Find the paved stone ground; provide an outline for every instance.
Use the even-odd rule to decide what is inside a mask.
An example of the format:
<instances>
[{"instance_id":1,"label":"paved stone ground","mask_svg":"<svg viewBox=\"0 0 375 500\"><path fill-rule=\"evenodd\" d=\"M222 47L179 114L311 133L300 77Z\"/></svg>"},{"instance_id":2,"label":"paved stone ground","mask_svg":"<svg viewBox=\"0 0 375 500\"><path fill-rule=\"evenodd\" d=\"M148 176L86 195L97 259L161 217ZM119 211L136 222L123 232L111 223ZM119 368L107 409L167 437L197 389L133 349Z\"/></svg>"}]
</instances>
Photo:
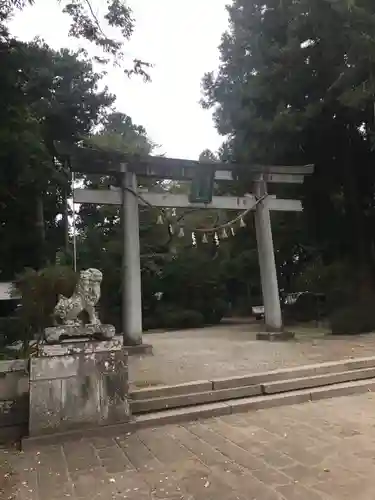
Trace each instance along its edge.
<instances>
[{"instance_id":1,"label":"paved stone ground","mask_svg":"<svg viewBox=\"0 0 375 500\"><path fill-rule=\"evenodd\" d=\"M130 357L130 379L134 386L143 387L164 384L168 385L190 381L244 375L251 373L314 363L339 360L347 358L371 356L375 355L375 334L343 337L328 335L324 336L323 331L311 328L298 328L296 341L273 343L255 340L255 333L259 326L252 324L226 325L204 329L144 335L144 341L153 345L154 356Z\"/></svg>"},{"instance_id":2,"label":"paved stone ground","mask_svg":"<svg viewBox=\"0 0 375 500\"><path fill-rule=\"evenodd\" d=\"M59 446L44 447L38 451L20 453L10 450L0 450L0 498L19 500L90 500L98 499L157 500L349 500L373 500L375 496L375 395L370 394L340 398L213 419L182 425L143 430L131 435L123 435L113 439L107 438L84 440Z\"/></svg>"}]
</instances>

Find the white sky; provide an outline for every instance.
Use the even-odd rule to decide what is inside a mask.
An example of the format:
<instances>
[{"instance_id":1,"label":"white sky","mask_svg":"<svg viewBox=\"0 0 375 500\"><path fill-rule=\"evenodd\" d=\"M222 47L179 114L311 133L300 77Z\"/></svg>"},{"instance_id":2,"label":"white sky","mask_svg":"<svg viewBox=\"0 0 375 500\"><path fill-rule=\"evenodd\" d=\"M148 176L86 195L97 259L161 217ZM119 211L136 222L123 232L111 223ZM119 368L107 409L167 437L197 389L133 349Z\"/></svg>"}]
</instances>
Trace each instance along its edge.
<instances>
[{"instance_id":1,"label":"white sky","mask_svg":"<svg viewBox=\"0 0 375 500\"><path fill-rule=\"evenodd\" d=\"M222 142L214 127L211 112L202 110L199 104L201 79L205 72L217 69L219 62L219 54L218 47L222 33L226 30L228 24L225 6L230 0L128 0L135 17L136 27L133 37L126 47L130 57L129 62L134 57L153 63L154 67L151 71L152 83L145 83L139 78L134 77L130 80L125 77L121 69L109 69L105 82L111 92L117 95L116 108L132 117L134 122L145 127L151 139L161 146L159 152L174 157L197 159L200 153L207 147L215 152ZM11 33L21 39L27 41L39 36L55 49L63 47L76 48L83 44L68 38L69 18L62 14L57 0L36 0L34 6L26 8L15 16L10 25ZM93 4L100 12L100 4L103 0L94 0Z\"/></svg>"}]
</instances>

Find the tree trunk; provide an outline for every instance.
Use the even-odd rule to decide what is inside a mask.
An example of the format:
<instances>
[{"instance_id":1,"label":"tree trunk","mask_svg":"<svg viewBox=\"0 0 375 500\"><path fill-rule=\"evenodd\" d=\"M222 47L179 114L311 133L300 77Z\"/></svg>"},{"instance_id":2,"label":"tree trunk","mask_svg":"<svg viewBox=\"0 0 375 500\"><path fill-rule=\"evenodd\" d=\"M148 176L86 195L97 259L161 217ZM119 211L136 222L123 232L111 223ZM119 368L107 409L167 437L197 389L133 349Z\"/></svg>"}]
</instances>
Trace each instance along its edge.
<instances>
[{"instance_id":1,"label":"tree trunk","mask_svg":"<svg viewBox=\"0 0 375 500\"><path fill-rule=\"evenodd\" d=\"M374 292L374 284L372 271L373 267L370 243L366 229L366 220L361 202L360 189L357 176L354 167L354 162L349 156L343 163L344 173L344 189L346 212L348 224L348 237L351 241L351 247L350 258L352 262L353 269L356 269L358 292L359 298L364 298Z\"/></svg>"}]
</instances>

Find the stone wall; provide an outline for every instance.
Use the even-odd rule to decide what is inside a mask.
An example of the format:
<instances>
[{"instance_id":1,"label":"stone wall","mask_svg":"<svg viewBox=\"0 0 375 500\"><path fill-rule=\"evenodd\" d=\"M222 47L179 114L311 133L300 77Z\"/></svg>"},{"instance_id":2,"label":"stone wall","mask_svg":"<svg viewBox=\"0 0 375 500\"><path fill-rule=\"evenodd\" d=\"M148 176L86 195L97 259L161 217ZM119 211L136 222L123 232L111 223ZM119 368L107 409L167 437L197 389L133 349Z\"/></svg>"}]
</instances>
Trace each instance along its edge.
<instances>
[{"instance_id":1,"label":"stone wall","mask_svg":"<svg viewBox=\"0 0 375 500\"><path fill-rule=\"evenodd\" d=\"M17 439L27 433L28 419L29 377L28 370L28 360L11 360L9 361L0 361L0 443Z\"/></svg>"}]
</instances>

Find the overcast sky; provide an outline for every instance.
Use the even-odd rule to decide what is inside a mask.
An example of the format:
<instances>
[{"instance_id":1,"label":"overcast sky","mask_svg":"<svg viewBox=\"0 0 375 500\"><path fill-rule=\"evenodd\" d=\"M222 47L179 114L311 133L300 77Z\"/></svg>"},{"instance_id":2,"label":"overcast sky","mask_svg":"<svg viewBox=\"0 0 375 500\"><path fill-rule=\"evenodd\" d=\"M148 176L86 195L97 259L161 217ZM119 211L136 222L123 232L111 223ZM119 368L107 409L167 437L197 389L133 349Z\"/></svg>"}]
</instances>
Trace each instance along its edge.
<instances>
[{"instance_id":1,"label":"overcast sky","mask_svg":"<svg viewBox=\"0 0 375 500\"><path fill-rule=\"evenodd\" d=\"M201 109L199 104L201 79L206 71L215 70L219 63L219 54L218 47L222 33L227 29L228 21L225 6L230 0L129 0L136 22L136 27L133 37L126 47L130 59L136 57L155 64L151 71L152 83L145 83L139 78L127 79L120 69L110 69L106 81L110 91L117 95L116 108L131 116L135 123L145 127L151 139L162 146L159 151L171 157L197 159L202 150L209 148L216 151L223 139L218 136L213 125L211 113ZM69 25L69 18L61 13L57 0L36 0L34 6L25 9L15 17L10 26L11 33L23 40L30 40L39 35L53 48L67 47L76 48L81 45L67 36ZM102 0L97 0L93 2L98 12Z\"/></svg>"}]
</instances>

